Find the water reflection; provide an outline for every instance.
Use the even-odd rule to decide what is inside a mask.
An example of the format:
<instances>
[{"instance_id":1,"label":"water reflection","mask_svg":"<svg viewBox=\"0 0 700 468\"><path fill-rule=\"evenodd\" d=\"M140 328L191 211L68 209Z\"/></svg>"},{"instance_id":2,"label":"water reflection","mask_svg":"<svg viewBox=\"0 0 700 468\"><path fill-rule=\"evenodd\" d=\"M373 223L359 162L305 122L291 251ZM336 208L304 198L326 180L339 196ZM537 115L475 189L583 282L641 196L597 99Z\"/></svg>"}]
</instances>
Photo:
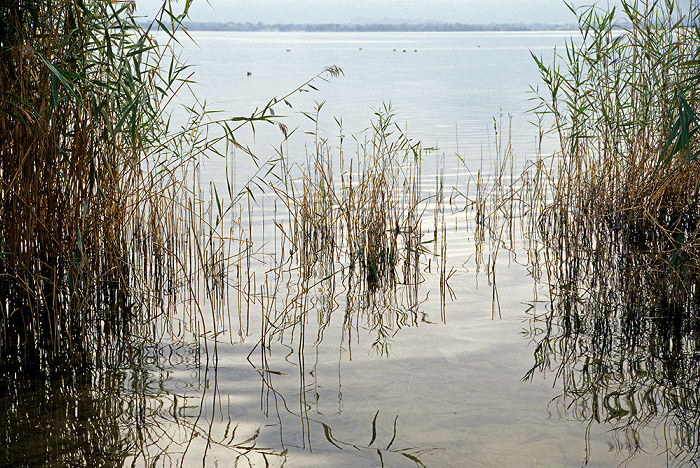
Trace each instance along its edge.
<instances>
[{"instance_id":1,"label":"water reflection","mask_svg":"<svg viewBox=\"0 0 700 468\"><path fill-rule=\"evenodd\" d=\"M535 363L525 378L541 373L553 376L561 393L550 405L561 417L588 423L585 462L591 458L590 433L598 423L609 426L614 435L615 447L609 447L628 461L651 453L664 456L668 465L677 466L696 465L700 460L700 316L698 307L697 270L692 262L681 263L677 261L683 254L683 248L668 241L667 237L647 226L644 243L640 241L639 231L633 226L618 223L610 218L571 223L550 216L542 218L539 228L547 241L546 249L550 260L550 299L546 312L537 314L537 304L533 304L528 334L535 344Z\"/></svg>"},{"instance_id":2,"label":"water reflection","mask_svg":"<svg viewBox=\"0 0 700 468\"><path fill-rule=\"evenodd\" d=\"M338 417L343 413L343 366L351 361L355 353L366 353L371 349L373 355L388 356L392 339L403 327L414 327L427 320L427 314L422 310L416 284L399 285L386 289L379 289L369 286L365 277L350 270L346 275L332 276L320 283L309 285L309 278L299 278L306 299L297 301L295 306L287 311L285 321L273 322L248 357L251 364L258 372L262 385L261 405L264 414L276 422L279 428L279 444L286 450L292 448L315 451L324 446L346 451L350 449L365 460L372 460L380 466L403 466L407 461L422 466L421 455L433 449L427 447L396 447L394 442L401 425L398 415L389 415L377 409L373 419L352 431L350 436L338 436L331 426L335 423L347 426L347 418ZM381 431L385 438L377 436Z\"/></svg>"},{"instance_id":3,"label":"water reflection","mask_svg":"<svg viewBox=\"0 0 700 468\"><path fill-rule=\"evenodd\" d=\"M371 346L378 353L388 353L390 340L401 327L416 325L424 317L412 285L384 291L367 289L366 280L349 274L346 283L335 277L306 290L316 307L305 312L316 316L315 321L297 323L295 329L281 330L271 343L260 343L249 356L255 367L242 366L245 356L237 346L207 338L208 353L196 341L167 343L134 335L122 355L124 360L91 372L59 374L25 373L5 373L0 380L0 441L0 466L211 466L283 466L292 450L299 461L306 455L323 453L327 459L353 459L382 466L423 466L420 458L429 448L400 445L401 422L398 415L376 409L373 416L347 430L347 418L337 418L342 411L341 364L350 356L352 343L365 343L365 331L377 339ZM328 377L327 355L319 361L319 353L334 352L340 354L336 369L339 389L334 395L325 388ZM333 316L342 317L340 330L331 323ZM336 400L338 412L326 410ZM305 342L305 333L314 338Z\"/></svg>"},{"instance_id":4,"label":"water reflection","mask_svg":"<svg viewBox=\"0 0 700 468\"><path fill-rule=\"evenodd\" d=\"M104 370L99 372L43 377L36 375L3 375L0 381L0 437L2 441L0 466L91 466L110 467L133 466L187 466L193 463L243 460L251 464L266 464L283 456L278 452L257 446L258 428L254 425L237 422L223 412L220 418L215 418L216 410L223 408L217 390L216 368L200 361L201 351L193 346L156 345L142 342L132 348L131 363L128 367Z\"/></svg>"},{"instance_id":5,"label":"water reflection","mask_svg":"<svg viewBox=\"0 0 700 468\"><path fill-rule=\"evenodd\" d=\"M422 194L421 147L393 128L389 105L376 115L375 135L360 145L357 154L349 158L319 139L314 157L299 179L282 178L261 196L259 206L248 197L248 211L223 222L221 205L213 222L215 192L197 199L210 201L197 215L210 234L188 231L167 254L188 258L180 268L150 259L146 251L137 270L155 282L155 294L146 297L132 325L95 365L87 366L88 372L56 374L49 366L33 377L27 368L2 376L3 395L0 406L6 416L0 427L5 442L1 461L11 465L150 466L230 465L279 466L287 462L289 451L295 451L295 463L320 452L328 459L359 460L385 466L422 465L421 456L432 449L402 441L399 416L378 406L354 419L343 413L342 366L356 358L356 347L380 360L390 354L392 341L402 328L417 326L429 320L424 304L430 290L439 290L439 304L430 305L444 317L446 282L445 235L441 177L435 177L436 193ZM422 215L430 210L434 213L433 231L422 227ZM30 441L25 437L32 427L48 428ZM266 217L273 219L273 234L264 234ZM274 206L274 213L264 208L265 199ZM336 391L327 383L329 378L337 379ZM429 286L421 291L427 277L431 277Z\"/></svg>"},{"instance_id":6,"label":"water reflection","mask_svg":"<svg viewBox=\"0 0 700 468\"><path fill-rule=\"evenodd\" d=\"M0 381L0 431L3 449L0 453L0 466L122 466L129 450L129 443L119 428L119 409L114 398L115 380L119 380L119 376L104 376L95 382L98 387L94 387L89 376L54 379L3 377ZM103 388L105 392L90 391L93 388Z\"/></svg>"}]
</instances>

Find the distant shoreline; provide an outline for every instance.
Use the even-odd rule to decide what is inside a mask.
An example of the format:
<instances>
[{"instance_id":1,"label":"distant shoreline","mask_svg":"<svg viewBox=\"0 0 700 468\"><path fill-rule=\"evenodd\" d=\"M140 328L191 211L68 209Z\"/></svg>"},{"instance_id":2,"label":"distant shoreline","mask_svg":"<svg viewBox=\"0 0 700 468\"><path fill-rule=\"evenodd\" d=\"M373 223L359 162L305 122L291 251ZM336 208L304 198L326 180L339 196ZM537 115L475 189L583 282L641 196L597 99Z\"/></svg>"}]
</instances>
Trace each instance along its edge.
<instances>
[{"instance_id":1,"label":"distant shoreline","mask_svg":"<svg viewBox=\"0 0 700 468\"><path fill-rule=\"evenodd\" d=\"M405 23L401 24L338 24L334 23L316 24L287 24L239 23L229 22L225 23L209 22L189 22L184 25L190 31L225 31L248 32L290 32L294 31L309 32L467 32L490 31L555 31L574 30L578 28L575 24L495 24L432 23L420 24Z\"/></svg>"}]
</instances>

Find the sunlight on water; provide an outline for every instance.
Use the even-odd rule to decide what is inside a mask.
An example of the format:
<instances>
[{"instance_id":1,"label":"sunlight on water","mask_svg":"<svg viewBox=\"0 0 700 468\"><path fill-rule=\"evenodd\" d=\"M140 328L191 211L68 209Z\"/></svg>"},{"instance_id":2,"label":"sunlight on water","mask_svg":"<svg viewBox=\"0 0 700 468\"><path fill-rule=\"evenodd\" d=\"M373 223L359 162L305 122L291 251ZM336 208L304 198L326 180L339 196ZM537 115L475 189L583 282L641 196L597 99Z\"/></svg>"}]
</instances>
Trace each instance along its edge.
<instances>
[{"instance_id":1,"label":"sunlight on water","mask_svg":"<svg viewBox=\"0 0 700 468\"><path fill-rule=\"evenodd\" d=\"M205 260L179 280L200 292L201 303L172 294L173 305L159 308L116 366L73 380L35 379L16 389L11 378L0 380L0 438L18 448L6 453L0 463L52 466L278 466L290 467L419 466L616 466L630 460L635 467L665 464L695 458L698 412L690 407L697 393L697 361L690 359L678 400L656 404L654 390L669 383L637 376L644 389L610 383L604 396L580 382L594 368L612 381L624 375L605 371L625 363L602 350L593 363L584 354L610 335L603 332L571 337L555 313L581 299L549 297L548 272L535 256L550 253L533 234L535 229L555 229L556 218L535 217L539 226L526 225L525 209L541 213L542 200L516 199L513 187L536 182L519 178L525 160L537 155L537 132L529 123L527 86L539 80L529 52L546 55L569 36L562 33L394 34L230 34L198 32L182 54L200 67L195 78L204 99L235 114L250 112L276 92L283 94L325 66L338 65L345 74L318 85L319 91L294 100L290 128L300 128L282 147L291 180L275 179L259 191L243 192L233 210L223 213L213 202L198 208L211 233L188 233L181 241L182 263L198 254ZM194 197L227 205L257 170L246 155L230 152L223 158L204 161L186 177ZM281 131L268 128L244 137L263 160L274 155ZM389 100L395 112L383 139L365 129L382 117L373 112ZM316 123L297 112L313 112L314 102L326 101ZM343 118L341 147L341 131L332 117Z\"/></svg>"}]
</instances>

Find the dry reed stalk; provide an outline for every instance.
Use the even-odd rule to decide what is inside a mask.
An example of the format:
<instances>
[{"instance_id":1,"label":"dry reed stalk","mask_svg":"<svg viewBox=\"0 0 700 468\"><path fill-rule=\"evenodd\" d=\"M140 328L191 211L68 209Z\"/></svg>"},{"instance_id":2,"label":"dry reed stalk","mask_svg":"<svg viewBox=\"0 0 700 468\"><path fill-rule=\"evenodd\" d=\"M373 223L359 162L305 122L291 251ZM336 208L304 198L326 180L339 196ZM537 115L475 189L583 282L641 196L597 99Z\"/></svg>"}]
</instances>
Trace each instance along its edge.
<instances>
[{"instance_id":1,"label":"dry reed stalk","mask_svg":"<svg viewBox=\"0 0 700 468\"><path fill-rule=\"evenodd\" d=\"M286 209L287 222L274 221L281 238L290 242L289 257L276 261L267 280L267 301L278 301L278 307L264 307L265 318L259 347L266 347L275 342L295 344L301 354L311 311L316 318L316 345L320 344L334 312L341 307L338 297L345 294L344 334L348 344L363 322L376 338L372 346L380 353L387 353L389 341L396 328L416 324L420 320L418 286L422 281L422 257L430 252L425 245L438 242L437 255L446 255L445 232L441 225L426 241L421 225L423 212L431 201L435 201L435 223L444 223L443 199L437 196L421 198L421 148L411 144L407 138L391 124L390 107L385 114L380 112L371 137L358 144L358 154L349 160L349 172L344 166L346 158L340 146L338 155L340 174L335 175L334 156L327 141L317 140L299 180L283 180L283 185L270 184L276 197ZM447 281L446 262L438 262L441 283ZM442 185L442 179L438 173L438 191ZM262 366L262 374L270 373Z\"/></svg>"},{"instance_id":2,"label":"dry reed stalk","mask_svg":"<svg viewBox=\"0 0 700 468\"><path fill-rule=\"evenodd\" d=\"M166 110L176 91L188 89L187 67L176 62L170 46L190 4L178 15L167 4L150 27L161 27L165 41L159 44L149 28L144 30L133 17L132 3L101 1L87 3L53 0L41 3L13 2L0 8L0 131L4 137L0 142L0 304L0 367L67 370L104 365L102 353L113 353L130 331L149 330L155 337L160 326L168 327L181 299L192 312L188 317L191 330L207 329L203 323L213 321L215 331L222 320L223 285L229 283L229 265L248 258L247 294L255 297L254 276L250 276L250 246L232 256L225 254L224 216L244 197L248 184L236 195L229 184L229 207L225 210L214 186L206 207L196 162L203 154L219 154L220 145L250 151L238 144L233 133L244 124L273 121L273 107L297 92L313 87L312 82L343 73L336 67L329 67L281 99L271 101L250 117L213 120L208 109L189 107L190 120L182 131L170 132ZM203 316L202 306L208 300L218 312L212 319ZM260 167L260 173L269 173L274 162ZM193 188L186 185L187 174L193 174ZM220 136L212 137L211 126L218 126Z\"/></svg>"},{"instance_id":3,"label":"dry reed stalk","mask_svg":"<svg viewBox=\"0 0 700 468\"><path fill-rule=\"evenodd\" d=\"M527 221L524 225L530 268L550 289L545 313L533 312L530 334L535 346L535 364L525 377L550 370L564 389L557 400L568 416L590 423L604 423L628 437L627 462L641 453L644 426L660 423L665 433L692 434L699 428L697 406L697 362L700 321L700 261L698 193L700 142L697 137L698 89L699 6L694 0L684 12L676 2L622 2L625 23L618 26L611 12L583 8L579 17L583 42L569 45L560 65L546 66L536 58L549 92L539 109L552 118L561 143L561 152L550 159L549 168L542 158L534 162L527 174L523 200ZM671 465L696 462L698 438L681 436L664 441Z\"/></svg>"},{"instance_id":4,"label":"dry reed stalk","mask_svg":"<svg viewBox=\"0 0 700 468\"><path fill-rule=\"evenodd\" d=\"M627 265L651 272L643 282L673 303L695 302L692 284L698 273L700 245L696 244L699 227L698 192L700 143L695 134L697 127L697 71L695 66L700 35L697 26L698 5L691 1L690 11L680 12L674 3L626 2L622 6L627 24L618 28L613 14L585 8L579 18L584 39L582 43L568 45L564 72L557 66L548 67L536 59L552 95L541 100L540 110L552 116L561 141L561 156L551 174L553 199L540 220L540 227L555 257L554 283L580 285L582 295L602 293L597 286L585 286L585 277L597 284L607 284L606 279L618 277L612 259L637 258ZM636 271L625 271L634 277L639 277Z\"/></svg>"},{"instance_id":5,"label":"dry reed stalk","mask_svg":"<svg viewBox=\"0 0 700 468\"><path fill-rule=\"evenodd\" d=\"M4 136L0 150L0 172L2 176L0 217L3 227L0 243L3 254L0 265L3 312L0 364L41 366L48 364L84 366L91 362L92 344L85 339L98 325L100 340L110 341L112 328L120 329L129 319L129 297L117 287L128 273L122 252L126 245L123 230L126 213L121 180L128 179L134 167L127 145L128 136L111 131L111 124L101 113L115 103L109 92L79 78L87 67L95 66L94 79L110 80L109 70L99 63L100 52L90 51L88 40L79 33L95 23L90 12L66 2L53 2L25 10L17 4L8 6L2 19L0 86L3 96L0 112L0 129Z\"/></svg>"}]
</instances>

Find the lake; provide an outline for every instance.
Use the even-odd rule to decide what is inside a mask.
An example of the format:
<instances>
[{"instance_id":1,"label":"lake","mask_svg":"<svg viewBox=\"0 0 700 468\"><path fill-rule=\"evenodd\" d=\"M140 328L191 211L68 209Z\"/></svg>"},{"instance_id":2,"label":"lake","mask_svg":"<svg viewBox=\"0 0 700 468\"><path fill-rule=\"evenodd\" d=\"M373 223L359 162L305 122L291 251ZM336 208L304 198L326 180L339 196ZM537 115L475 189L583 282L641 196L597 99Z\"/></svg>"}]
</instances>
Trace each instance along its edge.
<instances>
[{"instance_id":1,"label":"lake","mask_svg":"<svg viewBox=\"0 0 700 468\"><path fill-rule=\"evenodd\" d=\"M539 133L534 124L536 117L528 111L536 106L530 87L537 88L540 78L531 53L551 61L556 47L562 50L571 32L389 33L245 33L193 32L196 45L186 41L181 56L196 71L194 93L205 98L209 108L224 111L215 117L251 114L274 98L281 98L329 66L339 66L343 76L313 83L319 91L298 93L287 99L294 107L278 106L276 112L288 116L284 123L291 129L299 127L289 158L303 158L308 140L303 133L315 128L301 113L313 113L317 103L324 103L317 122L321 138L334 139L341 134L336 118L342 121L344 134L361 138L370 129L377 110L390 103L395 115L394 122L411 138L448 156L448 165L458 153L472 170L494 157L495 123L504 137L509 135L515 156L520 162L538 154ZM260 158L273 157L280 132L262 133L267 129L258 125L256 136L240 131L241 143L253 146ZM542 139L543 152L552 153L558 143L548 135ZM240 183L247 181L245 169Z\"/></svg>"},{"instance_id":2,"label":"lake","mask_svg":"<svg viewBox=\"0 0 700 468\"><path fill-rule=\"evenodd\" d=\"M189 44L182 56L196 68L197 93L205 96L212 107L246 115L270 100L291 91L327 66L338 65L345 75L325 83L317 83L318 91L289 99L296 109L282 109L288 113L312 110L314 102L326 102L319 127L329 136L335 133L334 117L342 117L346 134L357 134L368 127L374 110L390 102L398 115L397 122L411 137L442 149L446 153L462 152L470 154L489 147L488 131L492 130L493 119L510 114L514 119L514 140L523 154L532 155L535 151L534 127L528 125L534 118L524 113L533 107L529 87L539 84L539 74L530 53L552 60L556 46L561 51L566 40L572 35L568 32L478 33L260 33L256 35L237 33L194 32L197 49Z\"/></svg>"},{"instance_id":3,"label":"lake","mask_svg":"<svg viewBox=\"0 0 700 468\"><path fill-rule=\"evenodd\" d=\"M309 467L406 466L447 467L480 466L639 466L690 465L698 461L692 430L698 415L663 402L667 383L644 381L622 392L611 384L607 392L570 385L589 372L582 343L575 358L553 338L550 363L532 371L548 325L543 318L553 307L546 282L536 282L525 239L493 231L470 193L482 179L485 187L506 193L527 160L555 153L558 142L546 135L540 147L530 87L537 88L540 78L531 53L551 61L573 32L399 33L234 33L193 31L194 45L184 41L180 56L195 67L193 91L209 108L223 110L221 116L246 115L301 85L328 66L340 66L343 75L312 82L315 88L294 94L275 110L294 133L284 144L279 129L266 126L240 132L239 142L261 159L275 158L280 145L293 175L301 176L319 137L334 163L330 180L339 185L342 174L358 174L358 163L370 171L374 160L360 155L379 111L391 102L392 120L412 143L423 142L422 160L391 167L397 192L404 194L397 210L402 223L415 195L422 222L416 241L400 238L407 251L422 252L420 262L404 267L417 281L392 280L384 291L350 284L352 255L339 254L325 261L316 250L305 253L311 272L301 275L293 247L297 228L285 210L311 186L290 183L281 196L270 189L240 198L220 228L236 237L246 228L255 244L253 248L225 247L237 263L222 287L207 290L203 312L218 317L198 319L188 312L176 312L170 325L153 325L152 336L133 350L141 366L94 374L77 383L30 381L16 387L6 381L2 406L27 416L20 421L3 421L6 440L19 445L5 460L30 466L67 466L87 461L104 466L261 466ZM231 179L237 194L256 171L248 155L232 150L224 157L202 161L193 183L205 197L215 189L226 205L226 177ZM183 341L155 339L169 328L186 330ZM316 124L304 116L323 102ZM483 208L505 213L495 198ZM621 364L610 355L598 364L613 367ZM353 228L330 226L342 237ZM629 375L621 368L615 375L623 382ZM341 133L345 161L338 160ZM505 229L518 233L519 214L511 227ZM39 435L21 440L34 427Z\"/></svg>"}]
</instances>

